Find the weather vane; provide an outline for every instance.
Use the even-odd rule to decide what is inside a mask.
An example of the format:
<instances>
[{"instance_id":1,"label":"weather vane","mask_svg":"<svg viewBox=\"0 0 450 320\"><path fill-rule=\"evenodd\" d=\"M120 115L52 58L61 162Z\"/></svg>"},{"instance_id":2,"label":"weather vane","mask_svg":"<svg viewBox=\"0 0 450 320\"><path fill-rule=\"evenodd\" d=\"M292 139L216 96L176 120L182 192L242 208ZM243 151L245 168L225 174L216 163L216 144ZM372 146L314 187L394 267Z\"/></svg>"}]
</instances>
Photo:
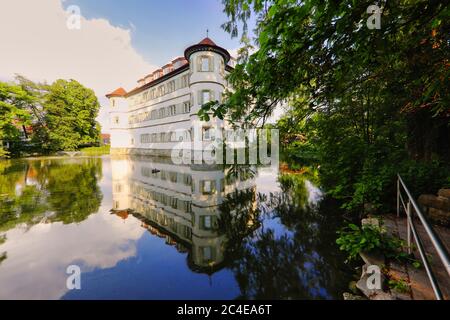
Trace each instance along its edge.
<instances>
[{"instance_id":1,"label":"weather vane","mask_svg":"<svg viewBox=\"0 0 450 320\"><path fill-rule=\"evenodd\" d=\"M207 33L207 37L209 37L209 29L207 29L206 32Z\"/></svg>"}]
</instances>

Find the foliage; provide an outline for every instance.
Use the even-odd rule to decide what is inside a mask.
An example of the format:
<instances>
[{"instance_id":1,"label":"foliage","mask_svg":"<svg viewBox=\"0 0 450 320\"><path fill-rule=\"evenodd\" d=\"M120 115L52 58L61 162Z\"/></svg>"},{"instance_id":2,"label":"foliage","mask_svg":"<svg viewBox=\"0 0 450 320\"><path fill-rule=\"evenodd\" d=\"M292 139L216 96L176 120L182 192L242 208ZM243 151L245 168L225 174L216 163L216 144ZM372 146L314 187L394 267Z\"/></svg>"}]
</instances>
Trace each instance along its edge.
<instances>
[{"instance_id":1,"label":"foliage","mask_svg":"<svg viewBox=\"0 0 450 320\"><path fill-rule=\"evenodd\" d=\"M6 231L20 224L31 226L45 219L51 221L60 221L66 224L80 222L93 213L97 212L101 202L102 196L97 182L101 177L101 159L91 159L81 158L72 163L64 163L65 160L7 161L0 161L0 231ZM30 179L34 180L32 184L26 183Z\"/></svg>"},{"instance_id":2,"label":"foliage","mask_svg":"<svg viewBox=\"0 0 450 320\"><path fill-rule=\"evenodd\" d=\"M75 150L82 146L98 144L100 131L96 119L100 107L96 97L93 91L84 87L75 80L56 80L48 89L48 93L45 98L44 106L45 120L46 126L40 132L44 142L43 147L49 150Z\"/></svg>"},{"instance_id":3,"label":"foliage","mask_svg":"<svg viewBox=\"0 0 450 320\"><path fill-rule=\"evenodd\" d=\"M100 127L96 120L100 106L93 91L84 87L75 80L58 80L50 85L43 83L36 83L21 76L17 76L17 84L11 84L0 82L0 141L10 144L8 150L0 143L0 157L5 157L10 153L15 156L23 152L35 152L46 153L61 150L75 150L81 147L98 145L100 132Z\"/></svg>"},{"instance_id":4,"label":"foliage","mask_svg":"<svg viewBox=\"0 0 450 320\"><path fill-rule=\"evenodd\" d=\"M397 280L393 279L391 279L388 281L388 285L390 289L395 290L401 293L407 293L411 290L409 285L405 280L401 279Z\"/></svg>"},{"instance_id":5,"label":"foliage","mask_svg":"<svg viewBox=\"0 0 450 320\"><path fill-rule=\"evenodd\" d=\"M110 146L108 145L102 145L104 146L96 147L89 147L80 149L80 153L81 152L85 155L98 155L109 154L110 152Z\"/></svg>"},{"instance_id":6,"label":"foliage","mask_svg":"<svg viewBox=\"0 0 450 320\"><path fill-rule=\"evenodd\" d=\"M265 121L275 108L281 105L288 106L288 113L277 124L281 131L283 151L288 162L320 166L321 182L330 195L342 201L345 208L357 212L368 202L378 209L389 210L389 200L393 198L396 174L400 171L412 181L414 193L437 192L434 188L449 181L450 153L449 70L450 41L449 6L446 2L421 0L405 1L375 1L382 9L382 30L372 30L366 27L367 9L374 2L345 0L337 2L310 0L302 1L288 0L223 0L225 11L229 18L223 27L236 37L241 25L243 38L247 37L247 21L256 14L256 52L249 54L248 41L244 42L245 54L228 79L234 91L226 93L223 104L207 105L208 111L223 118L254 123L258 120ZM421 175L411 175L411 169L420 169Z\"/></svg>"},{"instance_id":7,"label":"foliage","mask_svg":"<svg viewBox=\"0 0 450 320\"><path fill-rule=\"evenodd\" d=\"M347 287L350 271L345 268L339 267L344 258L333 243L336 228L341 224L341 218L332 210L313 208L308 204L308 190L306 186L307 179L302 175L285 175L280 176L278 182L281 190L268 194L257 193L251 189L228 194L220 206L219 233L224 234L226 239L225 252L225 261L229 261L228 266L233 272L241 290L241 299L271 299L275 298L292 299L300 299L313 298L322 299L340 296L342 290Z\"/></svg>"},{"instance_id":8,"label":"foliage","mask_svg":"<svg viewBox=\"0 0 450 320\"><path fill-rule=\"evenodd\" d=\"M414 267L420 267L420 263L402 250L404 246L404 242L400 239L390 236L379 227L368 225L363 225L361 228L354 224L350 224L340 231L338 231L339 238L335 242L340 246L340 250L347 252L349 261L354 260L358 257L360 253L369 252L380 252L388 258L412 263Z\"/></svg>"},{"instance_id":9,"label":"foliage","mask_svg":"<svg viewBox=\"0 0 450 320\"><path fill-rule=\"evenodd\" d=\"M24 132L24 127L30 124L30 116L24 106L33 101L33 97L31 96L19 86L0 82L0 158L9 156L10 152L5 149L3 145L3 142L17 141Z\"/></svg>"}]
</instances>

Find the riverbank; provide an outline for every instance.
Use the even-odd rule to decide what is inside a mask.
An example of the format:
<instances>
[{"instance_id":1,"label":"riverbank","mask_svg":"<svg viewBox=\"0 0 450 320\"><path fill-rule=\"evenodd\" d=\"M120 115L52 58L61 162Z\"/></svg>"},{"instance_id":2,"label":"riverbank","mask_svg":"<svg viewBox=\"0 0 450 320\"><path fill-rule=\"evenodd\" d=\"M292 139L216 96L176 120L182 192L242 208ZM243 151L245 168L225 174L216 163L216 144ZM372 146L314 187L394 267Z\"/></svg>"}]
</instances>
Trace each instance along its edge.
<instances>
[{"instance_id":1,"label":"riverbank","mask_svg":"<svg viewBox=\"0 0 450 320\"><path fill-rule=\"evenodd\" d=\"M378 252L361 252L359 255L364 263L361 269L361 276L358 281L355 281L350 284L351 293L347 292L343 295L344 299L349 300L359 300L363 299L378 300L435 300L436 298L425 268L420 262L420 254L414 246L412 252L407 261L406 259L400 260L387 257L386 255ZM431 242L427 238L425 229L418 222L417 229L419 237L423 239L422 243L435 276L438 283L444 299L450 299L450 280ZM398 239L402 242L401 252L408 256L406 245L408 236L406 217L398 217L395 215L386 215L382 219L382 224L378 218L363 219L362 225L380 225L384 232L390 237ZM450 248L450 229L439 226L432 226L442 241L448 251ZM374 288L374 265L380 272L380 287Z\"/></svg>"},{"instance_id":2,"label":"riverbank","mask_svg":"<svg viewBox=\"0 0 450 320\"><path fill-rule=\"evenodd\" d=\"M67 156L71 157L78 156L91 156L106 155L110 154L110 145L103 145L105 146L83 148L75 151L60 151L53 153L49 154L37 153L25 153L18 157L2 158L0 156L0 160L19 159L32 159L44 157L46 158L53 157L62 157Z\"/></svg>"}]
</instances>

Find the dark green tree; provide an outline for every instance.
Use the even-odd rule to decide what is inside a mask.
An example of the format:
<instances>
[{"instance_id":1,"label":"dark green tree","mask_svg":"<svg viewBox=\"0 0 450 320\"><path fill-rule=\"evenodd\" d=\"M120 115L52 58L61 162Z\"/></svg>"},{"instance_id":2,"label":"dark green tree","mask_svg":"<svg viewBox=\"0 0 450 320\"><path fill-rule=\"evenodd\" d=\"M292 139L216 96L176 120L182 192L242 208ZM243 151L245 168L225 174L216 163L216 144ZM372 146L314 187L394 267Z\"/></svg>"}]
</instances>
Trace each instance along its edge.
<instances>
[{"instance_id":1,"label":"dark green tree","mask_svg":"<svg viewBox=\"0 0 450 320\"><path fill-rule=\"evenodd\" d=\"M43 145L43 149L54 150L75 150L83 146L88 146L97 144L99 140L100 128L96 120L100 106L98 101L93 91L86 88L76 81L58 80L48 87L48 91L43 103L44 118L45 126L40 128L39 137Z\"/></svg>"},{"instance_id":2,"label":"dark green tree","mask_svg":"<svg viewBox=\"0 0 450 320\"><path fill-rule=\"evenodd\" d=\"M4 143L15 143L18 141L21 134L27 134L24 130L24 126L29 125L31 117L25 107L27 105L33 101L33 97L30 95L19 86L0 82L0 158L7 156L9 153L3 146Z\"/></svg>"},{"instance_id":3,"label":"dark green tree","mask_svg":"<svg viewBox=\"0 0 450 320\"><path fill-rule=\"evenodd\" d=\"M312 160L320 166L321 180L328 192L345 203L348 208L355 209L369 202L379 206L393 197L396 173L401 172L415 192L434 192L449 180L450 145L449 72L450 44L449 3L435 0L389 1L254 0L224 0L224 9L230 20L223 25L234 37L240 33L247 39L247 23L252 14L256 16L255 42L256 52L249 55L247 40L244 44L242 63L237 66L228 79L234 90L228 93L225 103L206 104L200 115L211 112L216 116L254 123L258 119L266 120L277 106L284 104L290 107L296 123L287 135L282 133L282 137L303 136L305 141L295 139L294 149L287 151L299 153L294 159L298 161ZM381 30L368 28L366 22L372 14L367 12L368 7L375 4L381 9ZM289 121L285 118L279 124L286 129ZM293 146L289 138L286 145Z\"/></svg>"}]
</instances>

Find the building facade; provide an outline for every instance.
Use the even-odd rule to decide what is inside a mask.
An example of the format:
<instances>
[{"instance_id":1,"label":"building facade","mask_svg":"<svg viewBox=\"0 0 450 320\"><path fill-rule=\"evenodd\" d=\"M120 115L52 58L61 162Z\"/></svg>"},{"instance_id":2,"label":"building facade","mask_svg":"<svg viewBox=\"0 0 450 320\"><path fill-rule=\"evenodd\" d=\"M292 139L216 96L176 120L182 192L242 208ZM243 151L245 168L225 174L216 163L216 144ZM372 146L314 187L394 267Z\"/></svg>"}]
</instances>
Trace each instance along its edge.
<instances>
[{"instance_id":1,"label":"building facade","mask_svg":"<svg viewBox=\"0 0 450 320\"><path fill-rule=\"evenodd\" d=\"M137 154L163 156L170 156L172 151L175 147L185 149L204 148L204 144L210 144L214 137L215 129L227 129L227 122L216 118L206 122L200 120L197 113L202 105L211 101L221 101L224 91L229 88L225 77L232 69L233 60L227 50L217 46L210 38L205 38L199 43L189 47L184 51L184 56L176 59L138 81L138 87L128 92L124 89L120 88L107 95L110 102L109 110L110 115L111 149L111 154Z\"/></svg>"}]
</instances>

